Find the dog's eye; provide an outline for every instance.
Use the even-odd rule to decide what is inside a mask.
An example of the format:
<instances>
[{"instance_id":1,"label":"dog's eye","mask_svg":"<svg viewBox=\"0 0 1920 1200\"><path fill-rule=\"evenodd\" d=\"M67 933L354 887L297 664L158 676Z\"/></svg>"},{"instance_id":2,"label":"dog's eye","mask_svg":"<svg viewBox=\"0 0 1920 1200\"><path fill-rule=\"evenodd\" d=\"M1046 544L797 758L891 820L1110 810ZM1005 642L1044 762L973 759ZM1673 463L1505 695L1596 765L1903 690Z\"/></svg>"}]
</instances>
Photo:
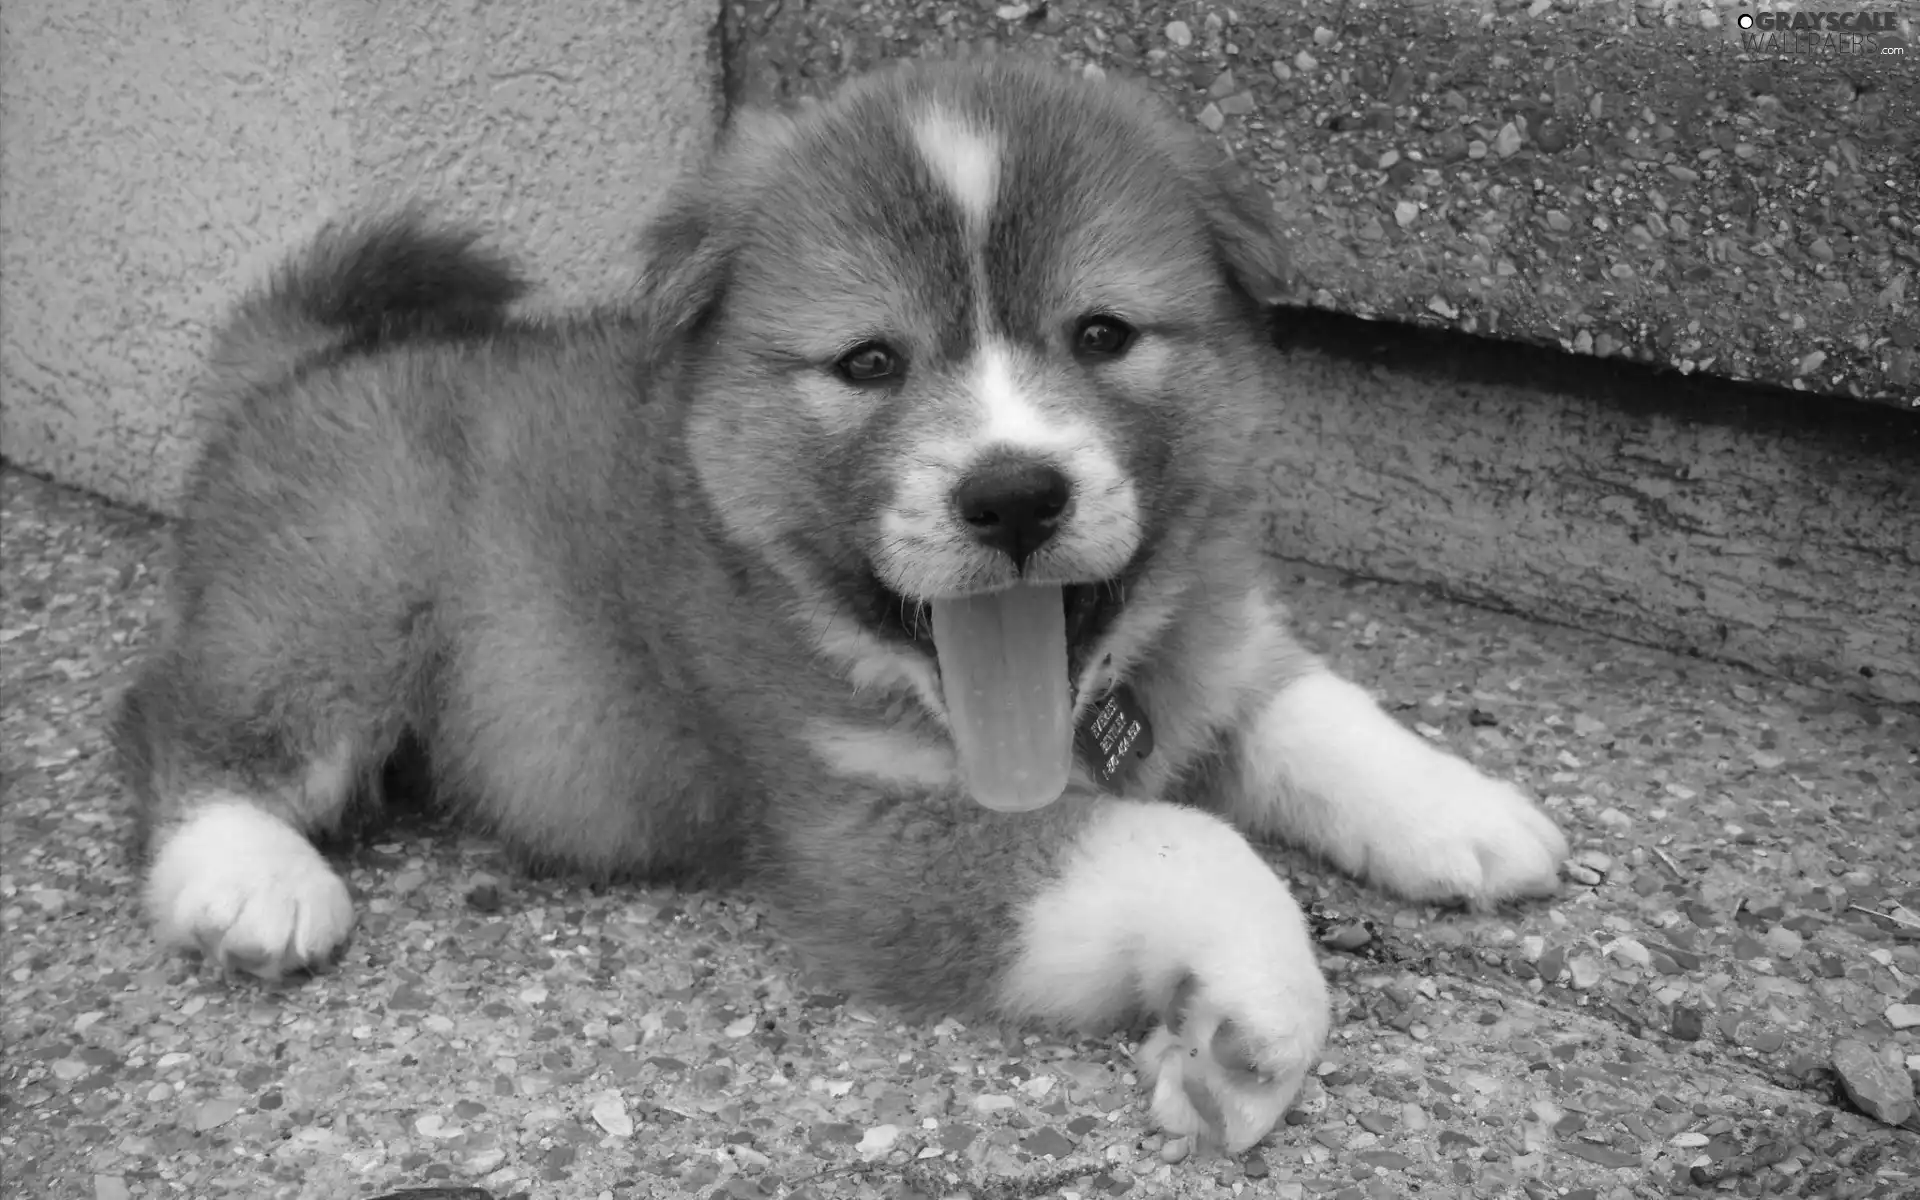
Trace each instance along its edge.
<instances>
[{"instance_id":1,"label":"dog's eye","mask_svg":"<svg viewBox=\"0 0 1920 1200\"><path fill-rule=\"evenodd\" d=\"M1075 353L1082 357L1112 357L1124 353L1134 339L1135 333L1133 328L1117 318L1103 315L1084 318L1077 328L1074 341Z\"/></svg>"},{"instance_id":2,"label":"dog's eye","mask_svg":"<svg viewBox=\"0 0 1920 1200\"><path fill-rule=\"evenodd\" d=\"M857 384L867 384L883 382L897 376L902 368L901 359L891 348L881 343L869 342L860 345L843 355L835 364L835 371L846 381Z\"/></svg>"}]
</instances>

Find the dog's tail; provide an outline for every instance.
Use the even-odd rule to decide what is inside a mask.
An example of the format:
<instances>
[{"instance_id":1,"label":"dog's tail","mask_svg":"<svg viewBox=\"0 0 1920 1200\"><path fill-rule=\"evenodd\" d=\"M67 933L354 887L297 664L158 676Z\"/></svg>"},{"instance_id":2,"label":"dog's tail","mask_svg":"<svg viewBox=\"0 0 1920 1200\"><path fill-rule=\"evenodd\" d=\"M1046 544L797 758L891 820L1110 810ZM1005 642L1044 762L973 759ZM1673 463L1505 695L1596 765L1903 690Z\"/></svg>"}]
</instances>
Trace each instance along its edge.
<instances>
[{"instance_id":1,"label":"dog's tail","mask_svg":"<svg viewBox=\"0 0 1920 1200\"><path fill-rule=\"evenodd\" d=\"M416 211L330 224L279 268L265 285L243 300L215 343L212 359L218 390L232 394L273 386L317 354L344 349L367 349L412 337L480 335L502 325L509 305L527 291L527 284L507 259L479 247L476 230L435 226Z\"/></svg>"}]
</instances>

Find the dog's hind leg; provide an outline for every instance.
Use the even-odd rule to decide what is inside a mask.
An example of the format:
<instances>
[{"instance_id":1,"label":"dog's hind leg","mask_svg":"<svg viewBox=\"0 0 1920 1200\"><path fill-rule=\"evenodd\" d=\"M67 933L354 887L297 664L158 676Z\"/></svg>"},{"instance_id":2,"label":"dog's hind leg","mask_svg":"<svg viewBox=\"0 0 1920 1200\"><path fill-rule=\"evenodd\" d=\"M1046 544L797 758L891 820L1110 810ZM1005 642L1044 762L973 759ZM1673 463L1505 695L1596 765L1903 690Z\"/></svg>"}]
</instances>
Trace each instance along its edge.
<instances>
[{"instance_id":1,"label":"dog's hind leg","mask_svg":"<svg viewBox=\"0 0 1920 1200\"><path fill-rule=\"evenodd\" d=\"M111 730L123 776L135 796L146 856L145 909L160 941L177 949L199 950L224 966L270 978L327 961L351 933L355 914L346 886L308 838L337 827L356 793L372 783L408 724L424 633L350 622L369 613L361 607L336 608L312 592L297 601L265 587L262 575L240 569L204 589L187 590L188 609L123 697Z\"/></svg>"},{"instance_id":2,"label":"dog's hind leg","mask_svg":"<svg viewBox=\"0 0 1920 1200\"><path fill-rule=\"evenodd\" d=\"M353 786L355 745L348 739L295 770L243 762L194 736L195 719L179 710L179 681L165 676L170 663L151 662L124 698L114 721L114 738L125 776L138 801L147 868L144 906L160 940L175 949L200 950L226 967L271 977L325 960L345 939L353 926L353 907L345 886L302 831L338 820Z\"/></svg>"}]
</instances>

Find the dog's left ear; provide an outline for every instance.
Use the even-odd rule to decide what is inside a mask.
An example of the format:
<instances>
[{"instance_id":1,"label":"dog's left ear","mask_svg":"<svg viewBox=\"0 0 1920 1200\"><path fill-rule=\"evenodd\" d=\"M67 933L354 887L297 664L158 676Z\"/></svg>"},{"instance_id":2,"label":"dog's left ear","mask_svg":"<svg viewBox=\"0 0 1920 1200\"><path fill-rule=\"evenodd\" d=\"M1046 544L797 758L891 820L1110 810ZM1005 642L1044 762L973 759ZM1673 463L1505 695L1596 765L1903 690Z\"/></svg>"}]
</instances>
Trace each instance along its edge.
<instances>
[{"instance_id":1,"label":"dog's left ear","mask_svg":"<svg viewBox=\"0 0 1920 1200\"><path fill-rule=\"evenodd\" d=\"M1285 253L1273 227L1270 200L1265 190L1234 162L1223 155L1204 168L1199 182L1204 213L1217 254L1233 281L1262 307L1269 307L1283 300L1292 290L1293 275Z\"/></svg>"}]
</instances>

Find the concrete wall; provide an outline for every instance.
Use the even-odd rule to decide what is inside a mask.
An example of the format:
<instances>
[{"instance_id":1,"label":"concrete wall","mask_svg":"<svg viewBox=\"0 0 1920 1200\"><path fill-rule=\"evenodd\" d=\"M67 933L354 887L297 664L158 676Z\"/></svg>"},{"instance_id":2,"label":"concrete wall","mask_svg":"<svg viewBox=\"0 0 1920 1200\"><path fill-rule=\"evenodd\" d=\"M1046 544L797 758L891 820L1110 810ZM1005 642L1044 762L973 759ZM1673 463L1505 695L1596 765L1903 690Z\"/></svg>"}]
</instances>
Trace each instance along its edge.
<instances>
[{"instance_id":1,"label":"concrete wall","mask_svg":"<svg viewBox=\"0 0 1920 1200\"><path fill-rule=\"evenodd\" d=\"M173 0L9 0L0 10L0 448L11 461L126 502L169 508L191 446L189 391L211 326L234 295L331 214L353 206L419 196L496 231L559 302L606 294L627 282L634 234L652 199L709 141L719 115L713 7L667 0L592 0L555 6L528 0Z\"/></svg>"},{"instance_id":2,"label":"concrete wall","mask_svg":"<svg viewBox=\"0 0 1920 1200\"><path fill-rule=\"evenodd\" d=\"M1464 599L1675 650L1738 663L1878 702L1920 706L1920 422L1901 412L1704 378L1681 380L1632 366L1322 315L1292 313L1279 321L1289 383L1268 430L1270 545L1274 553L1391 580L1429 584Z\"/></svg>"}]
</instances>

